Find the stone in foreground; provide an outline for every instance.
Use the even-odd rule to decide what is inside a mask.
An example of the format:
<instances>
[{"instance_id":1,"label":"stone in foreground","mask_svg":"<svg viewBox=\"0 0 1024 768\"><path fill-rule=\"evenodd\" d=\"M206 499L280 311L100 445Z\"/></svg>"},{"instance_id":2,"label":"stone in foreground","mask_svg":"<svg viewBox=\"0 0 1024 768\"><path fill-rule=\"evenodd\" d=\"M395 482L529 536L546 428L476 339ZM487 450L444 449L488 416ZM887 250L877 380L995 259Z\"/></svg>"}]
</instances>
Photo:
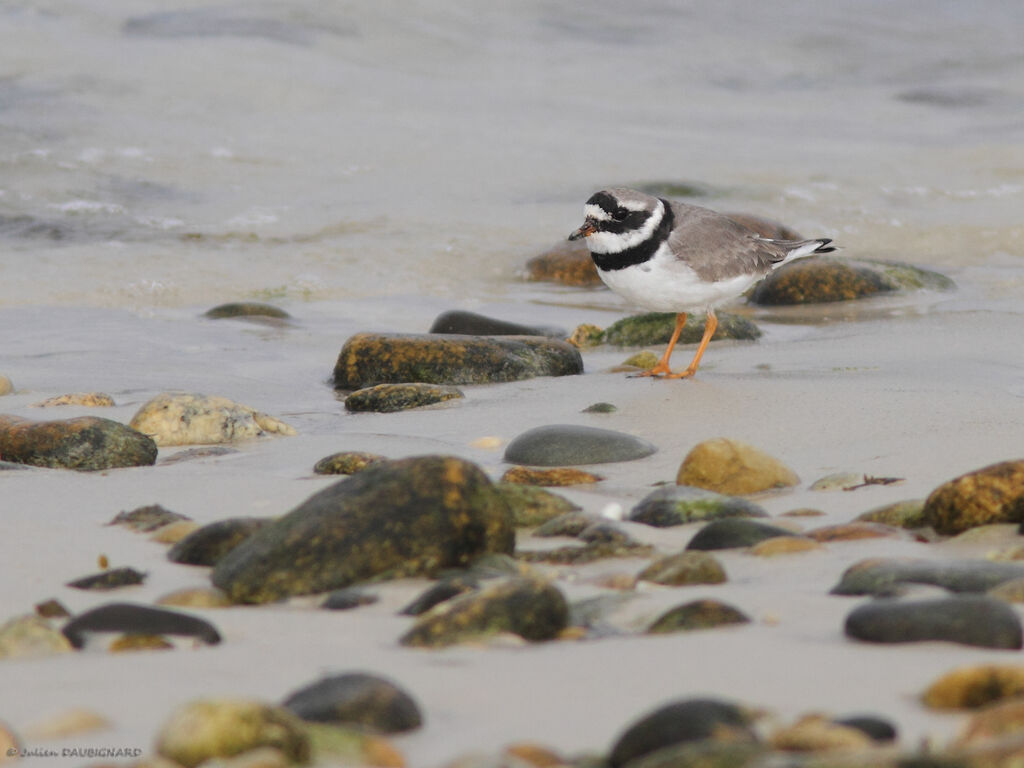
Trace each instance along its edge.
<instances>
[{"instance_id":1,"label":"stone in foreground","mask_svg":"<svg viewBox=\"0 0 1024 768\"><path fill-rule=\"evenodd\" d=\"M172 446L194 444L215 444L259 437L267 433L286 435L296 435L294 429L278 419L223 397L191 393L161 393L145 403L133 417L130 424L134 429L151 436L158 446Z\"/></svg>"},{"instance_id":2,"label":"stone in foreground","mask_svg":"<svg viewBox=\"0 0 1024 768\"><path fill-rule=\"evenodd\" d=\"M958 477L936 488L927 498L922 515L924 523L933 527L938 534L955 535L974 527L996 523L1019 523L1024 521L1024 460L1012 460L991 465Z\"/></svg>"},{"instance_id":3,"label":"stone in foreground","mask_svg":"<svg viewBox=\"0 0 1024 768\"><path fill-rule=\"evenodd\" d=\"M156 461L157 444L144 434L118 422L103 418L88 416L56 421L37 422L10 415L0 415L0 455L5 461L44 467L92 471L123 467L151 465Z\"/></svg>"},{"instance_id":4,"label":"stone in foreground","mask_svg":"<svg viewBox=\"0 0 1024 768\"><path fill-rule=\"evenodd\" d=\"M504 456L506 462L523 465L544 466L564 466L606 463L636 460L653 454L657 449L654 445L640 438L616 431L593 427L570 425L548 425L531 429L512 440L507 447Z\"/></svg>"},{"instance_id":5,"label":"stone in foreground","mask_svg":"<svg viewBox=\"0 0 1024 768\"><path fill-rule=\"evenodd\" d=\"M398 733L416 729L422 725L422 716L418 706L409 694L392 682L376 675L356 672L329 676L295 691L284 700L283 707L301 719L309 721L363 726L381 733Z\"/></svg>"},{"instance_id":6,"label":"stone in foreground","mask_svg":"<svg viewBox=\"0 0 1024 768\"><path fill-rule=\"evenodd\" d=\"M584 370L579 350L566 342L534 336L481 336L430 334L380 334L362 333L350 337L343 346L334 369L334 387L341 390L355 390L384 383L473 384L516 381L541 376L579 375Z\"/></svg>"},{"instance_id":7,"label":"stone in foreground","mask_svg":"<svg viewBox=\"0 0 1024 768\"><path fill-rule=\"evenodd\" d=\"M1006 699L1024 696L1024 665L1011 665L985 664L959 668L944 675L933 683L922 695L922 701L926 706L938 709L976 709Z\"/></svg>"},{"instance_id":8,"label":"stone in foreground","mask_svg":"<svg viewBox=\"0 0 1024 768\"><path fill-rule=\"evenodd\" d=\"M456 457L425 456L377 464L314 495L287 514L254 534L217 563L212 575L213 583L226 591L234 602L264 603L296 595L332 591L369 578L433 575L445 568L462 567L480 555L490 552L511 553L514 546L514 531L508 506L479 467Z\"/></svg>"},{"instance_id":9,"label":"stone in foreground","mask_svg":"<svg viewBox=\"0 0 1024 768\"><path fill-rule=\"evenodd\" d=\"M676 313L654 312L621 319L604 330L601 339L604 343L618 347L628 347L662 345L669 342L675 329ZM710 341L729 340L755 340L761 337L762 333L755 323L741 316L724 312L717 315L719 323ZM707 317L702 313L693 313L688 316L678 340L679 344L696 344L702 340Z\"/></svg>"},{"instance_id":10,"label":"stone in foreground","mask_svg":"<svg viewBox=\"0 0 1024 768\"><path fill-rule=\"evenodd\" d=\"M800 480L795 473L775 458L752 446L741 441L728 438L719 438L702 442L693 448L685 458L678 472L676 480L677 485L690 485L728 495L745 495L773 489L795 486Z\"/></svg>"}]
</instances>

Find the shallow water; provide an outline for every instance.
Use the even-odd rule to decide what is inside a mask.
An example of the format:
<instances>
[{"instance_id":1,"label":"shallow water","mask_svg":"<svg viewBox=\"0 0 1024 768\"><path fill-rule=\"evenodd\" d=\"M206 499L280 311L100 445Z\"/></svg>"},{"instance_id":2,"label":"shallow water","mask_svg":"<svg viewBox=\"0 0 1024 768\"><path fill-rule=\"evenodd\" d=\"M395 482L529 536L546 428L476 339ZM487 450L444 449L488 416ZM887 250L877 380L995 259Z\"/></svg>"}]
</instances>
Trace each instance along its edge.
<instances>
[{"instance_id":1,"label":"shallow water","mask_svg":"<svg viewBox=\"0 0 1024 768\"><path fill-rule=\"evenodd\" d=\"M1019 54L1024 8L1016 2L738 2L555 3L532 1L485 6L452 0L385 4L296 2L163 3L121 0L92 4L50 0L5 3L0 11L0 307L26 303L122 307L197 306L240 296L305 301L395 294L464 297L507 295L524 260L563 237L577 225L584 198L603 185L665 180L694 183L701 203L779 218L808 235L833 236L852 255L896 257L954 271L970 265L994 283L1019 289L1024 239L1024 56Z\"/></svg>"}]
</instances>

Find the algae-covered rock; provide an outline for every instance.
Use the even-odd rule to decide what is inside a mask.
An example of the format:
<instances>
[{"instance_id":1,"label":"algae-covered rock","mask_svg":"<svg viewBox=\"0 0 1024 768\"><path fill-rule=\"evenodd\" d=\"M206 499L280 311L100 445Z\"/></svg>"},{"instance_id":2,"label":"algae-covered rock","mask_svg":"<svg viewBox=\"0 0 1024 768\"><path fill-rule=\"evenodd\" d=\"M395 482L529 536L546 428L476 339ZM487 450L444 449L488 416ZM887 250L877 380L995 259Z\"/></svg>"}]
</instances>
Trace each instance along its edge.
<instances>
[{"instance_id":1,"label":"algae-covered rock","mask_svg":"<svg viewBox=\"0 0 1024 768\"><path fill-rule=\"evenodd\" d=\"M650 313L625 318L614 323L603 332L602 341L607 344L620 347L662 345L669 342L674 331L676 314L670 313ZM751 320L729 313L718 313L718 326L712 337L712 341L726 339L755 340L763 334ZM703 313L690 313L679 337L678 344L698 343L702 339L705 328L706 318Z\"/></svg>"},{"instance_id":2,"label":"algae-covered rock","mask_svg":"<svg viewBox=\"0 0 1024 768\"><path fill-rule=\"evenodd\" d=\"M793 262L768 275L751 293L750 302L762 305L786 305L845 301L898 291L922 289L937 290L949 290L955 287L953 281L938 273L903 263L830 257L811 257Z\"/></svg>"},{"instance_id":3,"label":"algae-covered rock","mask_svg":"<svg viewBox=\"0 0 1024 768\"><path fill-rule=\"evenodd\" d=\"M536 486L501 482L496 485L496 489L503 497L511 512L516 527L533 527L541 525L563 514L580 510L580 507L563 497Z\"/></svg>"},{"instance_id":4,"label":"algae-covered rock","mask_svg":"<svg viewBox=\"0 0 1024 768\"><path fill-rule=\"evenodd\" d=\"M507 447L504 456L506 462L524 465L545 466L565 466L630 461L649 456L658 449L646 440L624 433L600 428L572 425L547 425L528 430L511 441Z\"/></svg>"},{"instance_id":5,"label":"algae-covered rock","mask_svg":"<svg viewBox=\"0 0 1024 768\"><path fill-rule=\"evenodd\" d=\"M161 728L156 740L156 752L188 768L193 768L212 758L230 757L261 747L273 747L285 753L293 762L303 764L310 759L310 743L302 721L284 709L256 701L241 699L206 699L191 702L179 708Z\"/></svg>"},{"instance_id":6,"label":"algae-covered rock","mask_svg":"<svg viewBox=\"0 0 1024 768\"><path fill-rule=\"evenodd\" d=\"M79 393L69 393L57 396L32 404L33 407L54 407L68 405L87 407L113 407L115 403L112 397L106 393L96 392L81 392Z\"/></svg>"},{"instance_id":7,"label":"algae-covered rock","mask_svg":"<svg viewBox=\"0 0 1024 768\"><path fill-rule=\"evenodd\" d=\"M414 730L422 725L422 717L419 707L407 692L391 681L376 675L358 672L351 672L325 677L294 692L285 699L282 706L302 720L363 726L381 733L396 733Z\"/></svg>"},{"instance_id":8,"label":"algae-covered rock","mask_svg":"<svg viewBox=\"0 0 1024 768\"><path fill-rule=\"evenodd\" d=\"M420 383L380 384L355 391L345 397L345 407L350 412L373 412L390 413L439 403L464 397L463 392L454 386Z\"/></svg>"},{"instance_id":9,"label":"algae-covered rock","mask_svg":"<svg viewBox=\"0 0 1024 768\"><path fill-rule=\"evenodd\" d=\"M703 489L685 485L659 487L639 502L629 513L629 520L657 527L669 527L694 522L701 522L732 517L766 517L767 513L758 505L746 499L721 494Z\"/></svg>"},{"instance_id":10,"label":"algae-covered rock","mask_svg":"<svg viewBox=\"0 0 1024 768\"><path fill-rule=\"evenodd\" d=\"M561 242L550 249L529 260L526 265L526 279L530 281L554 282L565 285L584 287L604 286L598 274L588 247L583 240Z\"/></svg>"},{"instance_id":11,"label":"algae-covered rock","mask_svg":"<svg viewBox=\"0 0 1024 768\"><path fill-rule=\"evenodd\" d=\"M677 474L676 484L693 486L729 495L741 495L797 485L799 479L794 472L772 456L744 442L728 438L720 438L702 442L695 446L685 458Z\"/></svg>"},{"instance_id":12,"label":"algae-covered rock","mask_svg":"<svg viewBox=\"0 0 1024 768\"><path fill-rule=\"evenodd\" d=\"M55 421L37 422L10 415L0 415L0 454L4 461L44 467L94 471L122 467L151 465L156 461L157 445L153 440L136 430L112 420L90 416Z\"/></svg>"},{"instance_id":13,"label":"algae-covered rock","mask_svg":"<svg viewBox=\"0 0 1024 768\"><path fill-rule=\"evenodd\" d=\"M637 576L638 580L647 581L663 585L678 586L698 584L713 584L724 583L727 579L726 573L720 562L708 553L688 550L660 558L649 565Z\"/></svg>"},{"instance_id":14,"label":"algae-covered rock","mask_svg":"<svg viewBox=\"0 0 1024 768\"><path fill-rule=\"evenodd\" d=\"M532 335L563 339L568 336L568 332L563 328L524 325L494 318L463 310L451 310L443 313L435 319L428 332L440 334L493 335Z\"/></svg>"},{"instance_id":15,"label":"algae-covered rock","mask_svg":"<svg viewBox=\"0 0 1024 768\"><path fill-rule=\"evenodd\" d=\"M604 477L572 467L560 467L549 469L543 469L521 466L517 466L509 469L501 476L501 483L520 484L550 487L562 487L576 485L596 483L602 481Z\"/></svg>"},{"instance_id":16,"label":"algae-covered rock","mask_svg":"<svg viewBox=\"0 0 1024 768\"><path fill-rule=\"evenodd\" d=\"M193 531L175 544L168 552L168 559L173 562L192 565L212 566L246 539L272 522L269 518L230 518L205 525Z\"/></svg>"},{"instance_id":17,"label":"algae-covered rock","mask_svg":"<svg viewBox=\"0 0 1024 768\"><path fill-rule=\"evenodd\" d=\"M312 470L317 474L329 474L350 475L361 471L374 464L386 461L386 457L377 454L355 451L345 451L329 455L318 461Z\"/></svg>"},{"instance_id":18,"label":"algae-covered rock","mask_svg":"<svg viewBox=\"0 0 1024 768\"><path fill-rule=\"evenodd\" d=\"M944 675L930 685L922 695L922 701L926 706L936 709L975 709L1002 700L1021 696L1024 692L1024 665L1013 665L984 664L974 666L962 667Z\"/></svg>"},{"instance_id":19,"label":"algae-covered rock","mask_svg":"<svg viewBox=\"0 0 1024 768\"><path fill-rule=\"evenodd\" d=\"M918 528L927 525L924 516L924 499L912 499L892 503L871 509L857 516L856 521L878 523L907 529Z\"/></svg>"},{"instance_id":20,"label":"algae-covered rock","mask_svg":"<svg viewBox=\"0 0 1024 768\"><path fill-rule=\"evenodd\" d=\"M130 422L133 428L153 438L157 445L166 446L193 444L213 444L260 437L267 433L286 435L297 434L292 427L273 417L225 398L194 393L161 393L142 405Z\"/></svg>"},{"instance_id":21,"label":"algae-covered rock","mask_svg":"<svg viewBox=\"0 0 1024 768\"><path fill-rule=\"evenodd\" d=\"M704 599L685 603L669 610L657 618L646 631L647 634L658 634L714 628L719 626L749 623L751 619L734 607L716 600Z\"/></svg>"},{"instance_id":22,"label":"algae-covered rock","mask_svg":"<svg viewBox=\"0 0 1024 768\"><path fill-rule=\"evenodd\" d=\"M290 318L289 313L275 306L258 302L233 302L219 305L208 310L203 314L210 319L217 319L247 317L257 317L281 320Z\"/></svg>"},{"instance_id":23,"label":"algae-covered rock","mask_svg":"<svg viewBox=\"0 0 1024 768\"><path fill-rule=\"evenodd\" d=\"M227 592L235 602L267 602L294 595L330 591L368 578L431 575L445 568L458 567L487 552L511 553L514 545L513 519L500 493L477 466L456 457L425 456L378 464L318 492L287 514L254 534L219 561L212 575L213 583Z\"/></svg>"},{"instance_id":24,"label":"algae-covered rock","mask_svg":"<svg viewBox=\"0 0 1024 768\"><path fill-rule=\"evenodd\" d=\"M473 384L514 381L541 376L563 376L583 373L583 364L579 351L567 342L534 336L478 336L431 334L381 334L361 333L350 337L343 346L334 369L334 387L341 390L354 390L384 383Z\"/></svg>"},{"instance_id":25,"label":"algae-covered rock","mask_svg":"<svg viewBox=\"0 0 1024 768\"><path fill-rule=\"evenodd\" d=\"M567 602L560 591L545 580L527 577L519 577L443 602L420 617L414 625L400 640L403 645L433 647L443 647L500 633L512 633L532 642L554 639L568 624L569 611Z\"/></svg>"},{"instance_id":26,"label":"algae-covered rock","mask_svg":"<svg viewBox=\"0 0 1024 768\"><path fill-rule=\"evenodd\" d=\"M1024 521L1024 460L1013 460L990 465L958 477L936 488L927 498L922 514L925 524L930 525L940 534L954 535L974 527L995 523L1015 523Z\"/></svg>"}]
</instances>

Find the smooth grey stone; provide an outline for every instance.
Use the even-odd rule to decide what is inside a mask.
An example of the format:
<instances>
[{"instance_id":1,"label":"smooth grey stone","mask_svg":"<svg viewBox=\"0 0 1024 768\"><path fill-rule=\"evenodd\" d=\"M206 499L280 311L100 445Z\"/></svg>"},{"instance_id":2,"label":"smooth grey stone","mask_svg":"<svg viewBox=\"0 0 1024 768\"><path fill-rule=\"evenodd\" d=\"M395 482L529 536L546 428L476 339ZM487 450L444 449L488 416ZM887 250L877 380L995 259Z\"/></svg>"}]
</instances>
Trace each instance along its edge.
<instances>
[{"instance_id":1,"label":"smooth grey stone","mask_svg":"<svg viewBox=\"0 0 1024 768\"><path fill-rule=\"evenodd\" d=\"M194 636L208 644L218 644L222 638L212 624L200 618L166 609L129 603L112 603L97 607L73 618L63 627L62 632L74 648L80 648L84 646L86 632L116 632L125 633Z\"/></svg>"},{"instance_id":2,"label":"smooth grey stone","mask_svg":"<svg viewBox=\"0 0 1024 768\"><path fill-rule=\"evenodd\" d=\"M713 550L748 547L770 538L794 535L792 531L776 526L744 518L730 518L711 522L704 526L690 541L687 546L687 550Z\"/></svg>"},{"instance_id":3,"label":"smooth grey stone","mask_svg":"<svg viewBox=\"0 0 1024 768\"><path fill-rule=\"evenodd\" d=\"M921 584L941 587L956 593L982 593L1004 582L1024 576L1024 564L978 560L958 560L946 561L893 559L889 560L873 559L856 563L848 568L842 575L840 581L830 592L835 595L862 595L891 596L901 593L909 584Z\"/></svg>"},{"instance_id":4,"label":"smooth grey stone","mask_svg":"<svg viewBox=\"0 0 1024 768\"><path fill-rule=\"evenodd\" d=\"M571 425L548 425L529 430L515 438L507 447L504 457L506 462L524 465L541 466L564 466L606 463L636 460L653 454L658 449L647 441L621 432L591 427Z\"/></svg>"},{"instance_id":5,"label":"smooth grey stone","mask_svg":"<svg viewBox=\"0 0 1024 768\"><path fill-rule=\"evenodd\" d=\"M510 322L463 310L451 310L443 313L435 319L428 332L443 334L492 335L533 335L564 339L570 335L564 328L546 326L531 326Z\"/></svg>"}]
</instances>

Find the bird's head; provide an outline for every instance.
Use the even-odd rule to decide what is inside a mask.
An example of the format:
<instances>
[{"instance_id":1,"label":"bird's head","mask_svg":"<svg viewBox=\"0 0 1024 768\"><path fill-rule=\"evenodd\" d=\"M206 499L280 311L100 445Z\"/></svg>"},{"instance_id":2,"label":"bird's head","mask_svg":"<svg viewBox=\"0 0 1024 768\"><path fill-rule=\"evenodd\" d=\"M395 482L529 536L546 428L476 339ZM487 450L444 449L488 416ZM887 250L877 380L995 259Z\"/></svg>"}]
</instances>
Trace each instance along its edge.
<instances>
[{"instance_id":1,"label":"bird's head","mask_svg":"<svg viewBox=\"0 0 1024 768\"><path fill-rule=\"evenodd\" d=\"M650 237L661 221L664 213L664 203L659 199L631 189L623 188L612 188L595 193L585 203L585 222L569 236L569 240L585 239L589 248L594 253L615 253L637 245Z\"/></svg>"}]
</instances>

